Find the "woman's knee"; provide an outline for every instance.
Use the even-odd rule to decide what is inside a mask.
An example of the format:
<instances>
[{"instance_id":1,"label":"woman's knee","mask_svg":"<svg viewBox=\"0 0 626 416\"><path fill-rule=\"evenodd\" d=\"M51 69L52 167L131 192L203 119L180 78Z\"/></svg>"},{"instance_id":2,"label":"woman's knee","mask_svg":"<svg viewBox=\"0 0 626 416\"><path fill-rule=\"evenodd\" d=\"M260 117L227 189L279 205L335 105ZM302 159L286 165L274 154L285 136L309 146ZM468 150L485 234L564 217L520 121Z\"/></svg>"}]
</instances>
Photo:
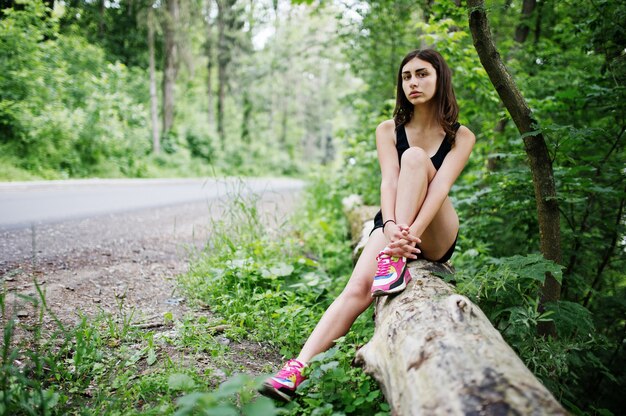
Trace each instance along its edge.
<instances>
[{"instance_id":1,"label":"woman's knee","mask_svg":"<svg viewBox=\"0 0 626 416\"><path fill-rule=\"evenodd\" d=\"M365 281L365 279L361 279L356 282L351 282L345 287L340 296L349 299L369 304L371 301L371 290L372 282Z\"/></svg>"},{"instance_id":2,"label":"woman's knee","mask_svg":"<svg viewBox=\"0 0 626 416\"><path fill-rule=\"evenodd\" d=\"M404 152L401 159L401 167L418 167L427 168L430 162L430 158L426 152L422 148L413 146L415 147L411 147Z\"/></svg>"}]
</instances>

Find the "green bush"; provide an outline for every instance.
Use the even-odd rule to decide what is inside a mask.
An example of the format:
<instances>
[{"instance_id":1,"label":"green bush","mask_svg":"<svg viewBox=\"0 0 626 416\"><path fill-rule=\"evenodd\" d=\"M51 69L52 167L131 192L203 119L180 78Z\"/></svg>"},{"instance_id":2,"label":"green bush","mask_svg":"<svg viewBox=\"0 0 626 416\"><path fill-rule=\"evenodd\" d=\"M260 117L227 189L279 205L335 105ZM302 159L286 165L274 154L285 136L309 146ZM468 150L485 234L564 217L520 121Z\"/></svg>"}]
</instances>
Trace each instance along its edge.
<instances>
[{"instance_id":1,"label":"green bush","mask_svg":"<svg viewBox=\"0 0 626 416\"><path fill-rule=\"evenodd\" d=\"M206 251L192 266L190 273L181 280L191 296L199 300L230 325L225 335L236 338L243 337L272 345L286 357L295 357L325 310L344 287L351 271L351 252L347 236L347 226L341 206L342 194L327 175L316 174L311 181L296 218L288 222L278 223L276 232L263 224L256 209L256 201L235 197L226 217L212 226L213 233L208 243ZM352 368L351 363L358 344L362 345L372 335L373 323L367 311L355 324L348 336L339 341L337 347L317 358L312 362L310 378L297 401L286 408L292 414L324 415L329 414L375 414L386 410L376 383L359 369Z\"/></svg>"},{"instance_id":2,"label":"green bush","mask_svg":"<svg viewBox=\"0 0 626 416\"><path fill-rule=\"evenodd\" d=\"M23 9L7 9L0 23L0 127L2 134L0 145L4 153L13 157L20 167L45 176L47 171L57 171L61 177L77 177L98 175L115 176L137 176L142 170L140 159L149 151L147 132L147 110L143 104L147 85L136 72L122 65L107 62L104 51L90 44L82 37L72 34L66 35L60 34L56 18L48 14L41 1L25 1Z\"/></svg>"}]
</instances>

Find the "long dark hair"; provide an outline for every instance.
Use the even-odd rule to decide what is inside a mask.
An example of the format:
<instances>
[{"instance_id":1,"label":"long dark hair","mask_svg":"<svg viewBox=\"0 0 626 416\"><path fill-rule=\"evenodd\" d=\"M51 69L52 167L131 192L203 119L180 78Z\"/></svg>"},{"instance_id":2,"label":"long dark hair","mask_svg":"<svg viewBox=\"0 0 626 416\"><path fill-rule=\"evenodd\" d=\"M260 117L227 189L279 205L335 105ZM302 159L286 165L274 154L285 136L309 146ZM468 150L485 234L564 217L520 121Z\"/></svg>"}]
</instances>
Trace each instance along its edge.
<instances>
[{"instance_id":1,"label":"long dark hair","mask_svg":"<svg viewBox=\"0 0 626 416\"><path fill-rule=\"evenodd\" d=\"M405 95L402 86L402 69L411 59L418 58L428 62L432 65L436 72L437 77L436 86L436 91L433 97L437 121L442 127L453 145L456 131L455 126L457 122L459 110L454 91L451 78L452 78L451 71L444 59L438 52L432 49L417 49L406 55L402 61L398 71L397 82L396 105L393 113L396 129L404 125L410 121L413 115L414 107L408 100Z\"/></svg>"}]
</instances>

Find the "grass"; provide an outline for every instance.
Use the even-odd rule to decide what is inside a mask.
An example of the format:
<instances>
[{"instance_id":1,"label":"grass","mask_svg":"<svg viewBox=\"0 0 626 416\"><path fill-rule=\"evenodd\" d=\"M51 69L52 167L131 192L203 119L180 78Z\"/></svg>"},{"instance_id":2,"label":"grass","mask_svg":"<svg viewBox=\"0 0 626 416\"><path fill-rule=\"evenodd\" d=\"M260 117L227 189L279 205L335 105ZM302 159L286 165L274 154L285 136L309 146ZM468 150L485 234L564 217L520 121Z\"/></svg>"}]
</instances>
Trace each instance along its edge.
<instances>
[{"instance_id":1,"label":"grass","mask_svg":"<svg viewBox=\"0 0 626 416\"><path fill-rule=\"evenodd\" d=\"M90 171L83 173L89 177L112 178L135 177L147 178L182 177L199 177L216 176L221 174L215 167L202 160L192 157L183 151L174 155L164 154L157 156L150 155L137 159L135 168L131 171L126 172L113 162L93 167ZM27 169L23 167L22 161L10 156L0 156L0 181L12 182L19 181L52 180L69 179L71 175L66 172L47 168Z\"/></svg>"},{"instance_id":2,"label":"grass","mask_svg":"<svg viewBox=\"0 0 626 416\"><path fill-rule=\"evenodd\" d=\"M302 415L387 414L388 409L375 382L350 365L355 349L370 337L373 327L369 313L358 320L350 334L311 364L309 378L298 400L286 406L278 406L255 392L259 384L278 365L277 352L287 357L295 355L324 310L344 286L351 269L351 256L340 201L341 197L323 176L313 180L296 220L286 221L275 219L269 227L256 209L257 201L235 197L227 216L212 225L213 232L206 249L190 264L190 272L179 279L193 311L178 321L167 314L163 317L163 326L157 330L141 329L134 321L134 315L120 305L117 313L81 318L78 324L69 327L57 320L53 329L44 329L43 316L54 316L45 303L45 295L20 300L30 303L38 311L39 321L28 327L13 314L4 289L0 295L3 325L0 414L88 415L113 414L149 414ZM263 358L263 353L275 358Z\"/></svg>"},{"instance_id":3,"label":"grass","mask_svg":"<svg viewBox=\"0 0 626 416\"><path fill-rule=\"evenodd\" d=\"M48 332L43 331L42 316L53 313L45 306L44 297L26 299L37 307L40 318L35 325L25 327L12 313L6 301L6 292L1 292L0 303L4 323L1 372L0 415L42 414L46 415L65 414L98 415L105 414L173 414L179 406L176 401L185 394L198 390L206 391L218 387L221 381L231 375L244 370L229 346L223 344L218 336L212 336L205 329L213 325L208 318L197 319L189 315L179 322L170 322L165 332L145 331L134 324L131 312L125 315L101 314L92 318L83 317L76 326L70 328L57 321L54 331ZM197 365L210 360L212 365Z\"/></svg>"}]
</instances>

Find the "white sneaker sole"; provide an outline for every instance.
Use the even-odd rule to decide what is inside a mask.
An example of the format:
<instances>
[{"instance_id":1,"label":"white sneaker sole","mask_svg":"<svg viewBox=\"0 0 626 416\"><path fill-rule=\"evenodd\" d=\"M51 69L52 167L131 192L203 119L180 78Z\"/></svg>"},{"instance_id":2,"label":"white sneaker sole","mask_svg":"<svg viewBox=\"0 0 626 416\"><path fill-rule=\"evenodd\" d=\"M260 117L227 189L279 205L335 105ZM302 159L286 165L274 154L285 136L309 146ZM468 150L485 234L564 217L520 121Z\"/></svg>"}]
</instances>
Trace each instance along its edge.
<instances>
[{"instance_id":1,"label":"white sneaker sole","mask_svg":"<svg viewBox=\"0 0 626 416\"><path fill-rule=\"evenodd\" d=\"M404 278L402 284L392 289L384 290L376 290L372 291L372 297L379 297L393 294L401 292L405 290L408 284L412 279L409 272L409 277L408 279ZM409 271L405 271L406 274Z\"/></svg>"}]
</instances>

